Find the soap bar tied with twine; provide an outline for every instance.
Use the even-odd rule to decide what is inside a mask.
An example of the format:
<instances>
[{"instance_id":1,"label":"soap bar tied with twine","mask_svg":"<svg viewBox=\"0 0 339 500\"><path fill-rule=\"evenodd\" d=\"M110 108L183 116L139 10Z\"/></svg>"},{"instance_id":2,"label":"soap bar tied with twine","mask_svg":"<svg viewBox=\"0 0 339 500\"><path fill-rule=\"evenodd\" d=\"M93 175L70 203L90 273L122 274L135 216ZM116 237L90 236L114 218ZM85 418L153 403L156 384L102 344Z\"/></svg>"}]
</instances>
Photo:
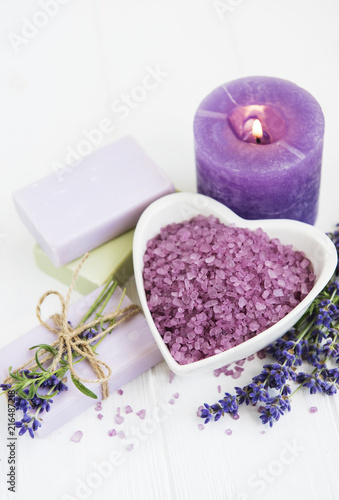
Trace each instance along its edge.
<instances>
[{"instance_id":1,"label":"soap bar tied with twine","mask_svg":"<svg viewBox=\"0 0 339 500\"><path fill-rule=\"evenodd\" d=\"M73 289L80 270L89 255L85 254L75 272L67 294L66 299L57 291L48 291L40 298L36 310L36 314L40 324L59 337L52 345L42 344L33 348L38 348L34 357L13 371L1 386L9 386L26 370L35 373L37 368L51 374L55 373L59 366L64 366L63 374L69 369L72 380L76 387L87 395L96 399L96 395L86 388L83 383L102 384L102 394L103 400L109 396L108 381L112 373L111 368L104 362L99 359L94 349L102 339L121 323L126 321L142 311L140 307L132 304L122 309L118 306L117 310L106 315L101 314L117 286L116 282L109 282L99 296L89 311L77 327L73 328L67 318L67 313ZM46 298L51 295L55 295L59 298L61 305L61 313L51 316L52 323L46 323L41 316L41 307ZM74 369L74 359L78 362L84 360L89 362L97 378L93 379L81 378ZM84 323L97 309L102 304L100 312L96 314L96 319L88 323ZM90 331L91 335L86 338L86 332ZM50 361L48 368L45 366ZM41 396L36 391L37 397ZM97 331L100 326L101 332ZM41 350L42 355L38 357ZM108 324L107 328L103 327Z\"/></svg>"}]
</instances>

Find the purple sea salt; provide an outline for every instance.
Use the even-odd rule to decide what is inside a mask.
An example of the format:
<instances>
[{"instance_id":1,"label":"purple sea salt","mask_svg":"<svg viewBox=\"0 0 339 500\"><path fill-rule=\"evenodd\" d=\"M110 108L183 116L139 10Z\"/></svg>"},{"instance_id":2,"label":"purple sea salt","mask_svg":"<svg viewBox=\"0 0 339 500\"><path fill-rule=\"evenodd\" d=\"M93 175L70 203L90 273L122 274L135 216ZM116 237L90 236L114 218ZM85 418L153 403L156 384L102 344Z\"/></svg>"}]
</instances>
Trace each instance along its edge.
<instances>
[{"instance_id":1,"label":"purple sea salt","mask_svg":"<svg viewBox=\"0 0 339 500\"><path fill-rule=\"evenodd\" d=\"M203 409L204 411L204 406L199 406L196 413L198 417L201 417L201 413Z\"/></svg>"},{"instance_id":2,"label":"purple sea salt","mask_svg":"<svg viewBox=\"0 0 339 500\"><path fill-rule=\"evenodd\" d=\"M146 410L144 409L141 410L136 413L136 415L141 419L145 419L146 414Z\"/></svg>"},{"instance_id":3,"label":"purple sea salt","mask_svg":"<svg viewBox=\"0 0 339 500\"><path fill-rule=\"evenodd\" d=\"M204 430L204 428L205 428L203 424L198 424L198 429L200 430Z\"/></svg>"},{"instance_id":4,"label":"purple sea salt","mask_svg":"<svg viewBox=\"0 0 339 500\"><path fill-rule=\"evenodd\" d=\"M123 395L124 391L122 389L118 389L117 392L119 395Z\"/></svg>"},{"instance_id":5,"label":"purple sea salt","mask_svg":"<svg viewBox=\"0 0 339 500\"><path fill-rule=\"evenodd\" d=\"M83 432L79 430L80 431L76 431L71 438L71 441L77 443L81 441L79 440L81 440L83 436Z\"/></svg>"},{"instance_id":6,"label":"purple sea salt","mask_svg":"<svg viewBox=\"0 0 339 500\"><path fill-rule=\"evenodd\" d=\"M127 405L125 408L125 413L128 414L133 412L133 408L132 410L131 406Z\"/></svg>"},{"instance_id":7,"label":"purple sea salt","mask_svg":"<svg viewBox=\"0 0 339 500\"><path fill-rule=\"evenodd\" d=\"M291 245L282 245L278 239L270 239L262 229L255 230L226 226L213 216L207 217L200 215L190 220L171 224L161 229L160 234L148 241L144 259L143 279L148 305L156 326L174 359L180 364L191 363L227 350L251 338L268 328L288 314L312 289L315 277L310 262L302 252L293 250ZM240 371L233 371L232 375L235 379L240 376ZM221 372L214 371L218 377Z\"/></svg>"},{"instance_id":8,"label":"purple sea salt","mask_svg":"<svg viewBox=\"0 0 339 500\"><path fill-rule=\"evenodd\" d=\"M174 399L170 399L168 402L169 404L174 405L175 402Z\"/></svg>"},{"instance_id":9,"label":"purple sea salt","mask_svg":"<svg viewBox=\"0 0 339 500\"><path fill-rule=\"evenodd\" d=\"M225 432L225 434L230 435L228 436L232 435L232 430L230 429L226 429Z\"/></svg>"},{"instance_id":10,"label":"purple sea salt","mask_svg":"<svg viewBox=\"0 0 339 500\"><path fill-rule=\"evenodd\" d=\"M132 450L133 452L134 446L132 443L130 444L126 447L127 451L131 452Z\"/></svg>"},{"instance_id":11,"label":"purple sea salt","mask_svg":"<svg viewBox=\"0 0 339 500\"><path fill-rule=\"evenodd\" d=\"M102 420L103 419L103 415L99 413L97 416L99 420Z\"/></svg>"},{"instance_id":12,"label":"purple sea salt","mask_svg":"<svg viewBox=\"0 0 339 500\"><path fill-rule=\"evenodd\" d=\"M126 436L125 435L124 431L119 431L118 434L117 434L120 439L125 439Z\"/></svg>"},{"instance_id":13,"label":"purple sea salt","mask_svg":"<svg viewBox=\"0 0 339 500\"><path fill-rule=\"evenodd\" d=\"M318 408L314 406L312 407L310 407L310 413L316 413L318 410Z\"/></svg>"},{"instance_id":14,"label":"purple sea salt","mask_svg":"<svg viewBox=\"0 0 339 500\"><path fill-rule=\"evenodd\" d=\"M117 433L115 429L111 429L113 430L108 431L109 436L112 437L117 435Z\"/></svg>"},{"instance_id":15,"label":"purple sea salt","mask_svg":"<svg viewBox=\"0 0 339 500\"><path fill-rule=\"evenodd\" d=\"M118 413L115 417L115 422L119 425L120 425L124 422L124 418L119 414Z\"/></svg>"}]
</instances>

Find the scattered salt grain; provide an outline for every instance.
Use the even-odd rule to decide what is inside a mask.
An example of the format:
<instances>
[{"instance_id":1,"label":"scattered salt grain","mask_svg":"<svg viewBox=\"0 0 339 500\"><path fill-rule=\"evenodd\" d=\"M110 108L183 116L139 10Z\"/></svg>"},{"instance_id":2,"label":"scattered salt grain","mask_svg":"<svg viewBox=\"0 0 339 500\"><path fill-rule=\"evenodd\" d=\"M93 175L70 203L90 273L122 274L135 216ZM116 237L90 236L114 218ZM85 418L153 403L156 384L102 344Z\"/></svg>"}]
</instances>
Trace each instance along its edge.
<instances>
[{"instance_id":1,"label":"scattered salt grain","mask_svg":"<svg viewBox=\"0 0 339 500\"><path fill-rule=\"evenodd\" d=\"M71 438L71 441L77 443L81 441L79 440L81 440L83 436L83 432L81 431L76 431Z\"/></svg>"},{"instance_id":2,"label":"scattered salt grain","mask_svg":"<svg viewBox=\"0 0 339 500\"><path fill-rule=\"evenodd\" d=\"M126 450L130 452L134 449L134 445L132 443L130 444L126 447Z\"/></svg>"},{"instance_id":3,"label":"scattered salt grain","mask_svg":"<svg viewBox=\"0 0 339 500\"><path fill-rule=\"evenodd\" d=\"M231 429L227 429L226 431L225 429L225 434L230 435L228 436L232 435L232 430Z\"/></svg>"},{"instance_id":4,"label":"scattered salt grain","mask_svg":"<svg viewBox=\"0 0 339 500\"><path fill-rule=\"evenodd\" d=\"M171 370L169 373L169 383L173 383L172 382L175 377L175 372L174 374Z\"/></svg>"},{"instance_id":5,"label":"scattered salt grain","mask_svg":"<svg viewBox=\"0 0 339 500\"><path fill-rule=\"evenodd\" d=\"M117 433L115 429L111 429L113 430L108 431L109 436L112 437L117 435Z\"/></svg>"},{"instance_id":6,"label":"scattered salt grain","mask_svg":"<svg viewBox=\"0 0 339 500\"><path fill-rule=\"evenodd\" d=\"M146 410L144 409L141 410L135 414L141 419L145 419L146 414Z\"/></svg>"},{"instance_id":7,"label":"scattered salt grain","mask_svg":"<svg viewBox=\"0 0 339 500\"><path fill-rule=\"evenodd\" d=\"M217 387L218 393L221 393L221 387L219 384Z\"/></svg>"},{"instance_id":8,"label":"scattered salt grain","mask_svg":"<svg viewBox=\"0 0 339 500\"><path fill-rule=\"evenodd\" d=\"M99 420L102 420L103 419L103 415L99 413L97 416Z\"/></svg>"},{"instance_id":9,"label":"scattered salt grain","mask_svg":"<svg viewBox=\"0 0 339 500\"><path fill-rule=\"evenodd\" d=\"M127 405L125 408L125 413L128 414L133 412L133 408L132 410L131 406Z\"/></svg>"},{"instance_id":10,"label":"scattered salt grain","mask_svg":"<svg viewBox=\"0 0 339 500\"><path fill-rule=\"evenodd\" d=\"M179 393L178 392L174 394L173 393L173 397L176 399L180 398L179 397Z\"/></svg>"},{"instance_id":11,"label":"scattered salt grain","mask_svg":"<svg viewBox=\"0 0 339 500\"><path fill-rule=\"evenodd\" d=\"M119 438L124 439L125 439L125 435L124 431L119 431L117 435L118 435Z\"/></svg>"},{"instance_id":12,"label":"scattered salt grain","mask_svg":"<svg viewBox=\"0 0 339 500\"><path fill-rule=\"evenodd\" d=\"M203 424L198 424L198 429L200 430L204 430L204 428L205 428Z\"/></svg>"},{"instance_id":13,"label":"scattered salt grain","mask_svg":"<svg viewBox=\"0 0 339 500\"><path fill-rule=\"evenodd\" d=\"M201 413L204 408L204 406L199 406L196 413L198 417L201 417Z\"/></svg>"},{"instance_id":14,"label":"scattered salt grain","mask_svg":"<svg viewBox=\"0 0 339 500\"><path fill-rule=\"evenodd\" d=\"M310 407L310 413L316 413L318 410L318 408L314 406L315 407Z\"/></svg>"},{"instance_id":15,"label":"scattered salt grain","mask_svg":"<svg viewBox=\"0 0 339 500\"><path fill-rule=\"evenodd\" d=\"M271 240L261 228L254 231L233 226L226 226L213 216L205 217L200 215L190 220L171 224L161 229L160 234L148 241L144 261L143 279L148 305L154 321L172 356L180 365L191 363L227 350L253 337L283 318L306 296L313 286L315 277L310 262L302 252L295 252L292 247L283 245L276 239ZM240 372L233 372L232 377L237 378ZM219 376L222 371L214 371L215 376ZM170 372L170 383L175 375Z\"/></svg>"},{"instance_id":16,"label":"scattered salt grain","mask_svg":"<svg viewBox=\"0 0 339 500\"><path fill-rule=\"evenodd\" d=\"M238 420L240 418L239 414L236 414L232 415L233 420Z\"/></svg>"},{"instance_id":17,"label":"scattered salt grain","mask_svg":"<svg viewBox=\"0 0 339 500\"><path fill-rule=\"evenodd\" d=\"M115 422L119 425L120 425L124 422L124 418L119 414L118 413L115 417Z\"/></svg>"},{"instance_id":18,"label":"scattered salt grain","mask_svg":"<svg viewBox=\"0 0 339 500\"><path fill-rule=\"evenodd\" d=\"M98 402L95 407L95 411L101 411L102 409L102 403L100 402Z\"/></svg>"},{"instance_id":19,"label":"scattered salt grain","mask_svg":"<svg viewBox=\"0 0 339 500\"><path fill-rule=\"evenodd\" d=\"M119 395L123 395L124 391L122 389L118 389L117 392Z\"/></svg>"},{"instance_id":20,"label":"scattered salt grain","mask_svg":"<svg viewBox=\"0 0 339 500\"><path fill-rule=\"evenodd\" d=\"M174 405L175 402L174 399L170 399L168 402L169 404Z\"/></svg>"},{"instance_id":21,"label":"scattered salt grain","mask_svg":"<svg viewBox=\"0 0 339 500\"><path fill-rule=\"evenodd\" d=\"M234 363L238 366L241 366L241 368L244 364L246 360L247 359L241 359L243 360L239 360Z\"/></svg>"}]
</instances>

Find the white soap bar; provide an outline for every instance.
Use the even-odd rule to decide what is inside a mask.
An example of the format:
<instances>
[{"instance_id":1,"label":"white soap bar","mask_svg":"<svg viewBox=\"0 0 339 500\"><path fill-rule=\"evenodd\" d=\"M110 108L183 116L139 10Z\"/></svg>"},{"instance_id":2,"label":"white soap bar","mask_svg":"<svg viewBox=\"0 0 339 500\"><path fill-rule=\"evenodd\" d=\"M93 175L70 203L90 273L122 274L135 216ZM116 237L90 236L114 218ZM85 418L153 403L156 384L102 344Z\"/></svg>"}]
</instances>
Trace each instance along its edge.
<instances>
[{"instance_id":1,"label":"white soap bar","mask_svg":"<svg viewBox=\"0 0 339 500\"><path fill-rule=\"evenodd\" d=\"M153 201L174 191L174 185L131 137L125 137L95 152L74 165L52 174L13 193L13 198L20 217L54 265L58 267L63 265L134 227L145 208Z\"/></svg>"}]
</instances>

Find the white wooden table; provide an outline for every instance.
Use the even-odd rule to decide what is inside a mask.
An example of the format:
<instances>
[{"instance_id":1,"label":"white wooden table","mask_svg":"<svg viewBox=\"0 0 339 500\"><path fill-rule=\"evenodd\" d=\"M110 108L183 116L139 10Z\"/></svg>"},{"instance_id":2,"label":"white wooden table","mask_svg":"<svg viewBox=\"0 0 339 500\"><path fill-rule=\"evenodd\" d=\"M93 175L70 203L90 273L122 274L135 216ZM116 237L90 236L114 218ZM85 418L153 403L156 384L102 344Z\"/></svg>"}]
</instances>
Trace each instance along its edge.
<instances>
[{"instance_id":1,"label":"white wooden table","mask_svg":"<svg viewBox=\"0 0 339 500\"><path fill-rule=\"evenodd\" d=\"M53 287L65 294L66 287L41 272L33 262L33 239L19 220L11 200L13 190L49 173L79 146L88 131L110 124L93 149L126 134L133 135L172 179L179 190L195 190L195 180L192 129L194 111L202 98L215 87L232 79L254 74L270 75L289 79L310 91L322 105L326 120L326 136L318 227L327 232L339 220L338 171L339 61L338 0L287 0L280 2L269 0L157 0L63 0L58 3L41 0L3 0L0 7L1 28L0 51L0 138L1 164L0 205L1 347L36 325L35 305L42 292ZM223 392L232 390L234 385L245 385L260 368L262 361L245 362L241 378L236 381L222 375L218 379L212 374L169 382L169 371L164 362L126 386L122 396L116 393L103 403L103 419L99 421L93 407L45 439L20 439L17 446L17 492L13 495L7 491L6 405L3 397L0 404L0 498L64 500L68 499L241 500L338 498L339 426L339 397L327 398L299 391L293 400L292 411L270 430L261 424L256 409L242 408L237 422L228 417L199 430L196 409L201 403L218 400L218 384ZM134 410L120 427L113 422L116 408L131 405ZM108 429L121 428L136 444L132 452L126 451L126 439L108 436ZM136 92L150 71L157 72L154 88ZM85 433L80 443L72 443L69 438L79 429ZM146 408L146 420L140 420L134 412ZM177 391L180 395L173 405L167 403ZM310 413L310 406L318 406L318 413Z\"/></svg>"}]
</instances>

